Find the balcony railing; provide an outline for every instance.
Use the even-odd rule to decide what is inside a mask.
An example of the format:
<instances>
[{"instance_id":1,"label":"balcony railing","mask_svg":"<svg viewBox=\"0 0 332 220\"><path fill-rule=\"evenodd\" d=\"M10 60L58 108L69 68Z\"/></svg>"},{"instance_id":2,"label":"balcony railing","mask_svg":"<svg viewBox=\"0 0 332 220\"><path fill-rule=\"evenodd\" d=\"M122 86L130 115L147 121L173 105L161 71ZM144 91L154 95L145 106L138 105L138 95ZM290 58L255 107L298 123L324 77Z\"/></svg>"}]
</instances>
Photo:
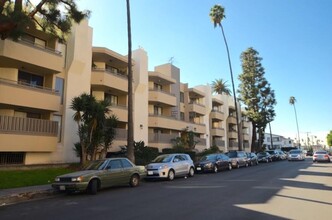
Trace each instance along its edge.
<instances>
[{"instance_id":1,"label":"balcony railing","mask_svg":"<svg viewBox=\"0 0 332 220\"><path fill-rule=\"evenodd\" d=\"M7 116L2 116L4 115L0 116L0 133L8 133L23 134L34 135L53 136L57 136L58 132L58 122L54 121L38 119L30 118L17 117Z\"/></svg>"},{"instance_id":2,"label":"balcony railing","mask_svg":"<svg viewBox=\"0 0 332 220\"><path fill-rule=\"evenodd\" d=\"M127 130L125 129L116 128L116 130L115 128L116 132L115 139L120 140L127 140Z\"/></svg>"},{"instance_id":3,"label":"balcony railing","mask_svg":"<svg viewBox=\"0 0 332 220\"><path fill-rule=\"evenodd\" d=\"M26 40L28 39L21 38L20 37L18 42L26 45L31 46L38 49L44 50L48 52L53 53L58 55L62 55L62 53L61 52L56 50L53 48L48 47L44 45L38 44L32 41Z\"/></svg>"},{"instance_id":4,"label":"balcony railing","mask_svg":"<svg viewBox=\"0 0 332 220\"><path fill-rule=\"evenodd\" d=\"M124 73L120 72L116 72L115 70L108 68L101 68L93 67L92 70L98 72L106 72L111 74L117 76L127 79L128 79L128 75Z\"/></svg>"},{"instance_id":5,"label":"balcony railing","mask_svg":"<svg viewBox=\"0 0 332 220\"><path fill-rule=\"evenodd\" d=\"M224 147L225 145L225 141L223 140L213 140L213 145L215 145L219 147Z\"/></svg>"},{"instance_id":6,"label":"balcony railing","mask_svg":"<svg viewBox=\"0 0 332 220\"><path fill-rule=\"evenodd\" d=\"M149 91L151 91L160 92L168 95L175 96L175 94L169 92L159 89L154 88L150 88Z\"/></svg>"},{"instance_id":7,"label":"balcony railing","mask_svg":"<svg viewBox=\"0 0 332 220\"><path fill-rule=\"evenodd\" d=\"M19 87L32 89L34 90L38 90L40 91L54 94L59 95L59 91L51 88L35 85L30 83L19 80L20 81L16 81L0 78L0 84L2 84L6 85Z\"/></svg>"},{"instance_id":8,"label":"balcony railing","mask_svg":"<svg viewBox=\"0 0 332 220\"><path fill-rule=\"evenodd\" d=\"M149 144L150 142L153 143L167 143L171 144L172 143L172 139L174 139L179 136L178 135L172 134L155 133L149 133L148 136L149 140Z\"/></svg>"}]
</instances>

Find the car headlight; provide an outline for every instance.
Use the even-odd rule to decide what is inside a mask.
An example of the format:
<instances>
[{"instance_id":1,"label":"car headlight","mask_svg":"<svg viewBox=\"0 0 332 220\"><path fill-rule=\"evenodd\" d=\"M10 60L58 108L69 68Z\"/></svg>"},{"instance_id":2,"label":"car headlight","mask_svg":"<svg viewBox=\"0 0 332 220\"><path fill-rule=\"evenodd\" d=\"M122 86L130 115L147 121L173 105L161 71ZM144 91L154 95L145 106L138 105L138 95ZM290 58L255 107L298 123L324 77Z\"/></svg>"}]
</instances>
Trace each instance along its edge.
<instances>
[{"instance_id":1,"label":"car headlight","mask_svg":"<svg viewBox=\"0 0 332 220\"><path fill-rule=\"evenodd\" d=\"M168 167L168 165L163 165L158 168L160 169L167 169Z\"/></svg>"},{"instance_id":2,"label":"car headlight","mask_svg":"<svg viewBox=\"0 0 332 220\"><path fill-rule=\"evenodd\" d=\"M81 176L79 177L75 177L71 178L71 181L74 182L81 182L83 178Z\"/></svg>"},{"instance_id":3,"label":"car headlight","mask_svg":"<svg viewBox=\"0 0 332 220\"><path fill-rule=\"evenodd\" d=\"M212 167L212 163L211 162L206 164L205 163L204 167Z\"/></svg>"},{"instance_id":4,"label":"car headlight","mask_svg":"<svg viewBox=\"0 0 332 220\"><path fill-rule=\"evenodd\" d=\"M59 176L58 178L57 176L54 181L57 182L61 181L60 180Z\"/></svg>"}]
</instances>

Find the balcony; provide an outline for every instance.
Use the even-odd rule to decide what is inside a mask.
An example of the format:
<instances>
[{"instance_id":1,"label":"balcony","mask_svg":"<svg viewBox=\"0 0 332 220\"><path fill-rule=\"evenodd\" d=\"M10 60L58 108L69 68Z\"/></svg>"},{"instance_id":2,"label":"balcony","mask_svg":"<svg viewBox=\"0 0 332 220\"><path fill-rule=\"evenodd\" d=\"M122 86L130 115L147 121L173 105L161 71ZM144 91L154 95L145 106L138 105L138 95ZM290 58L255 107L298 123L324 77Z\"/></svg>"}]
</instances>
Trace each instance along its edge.
<instances>
[{"instance_id":1,"label":"balcony","mask_svg":"<svg viewBox=\"0 0 332 220\"><path fill-rule=\"evenodd\" d=\"M211 131L211 135L214 136L224 137L225 135L225 130L222 128L212 128Z\"/></svg>"},{"instance_id":2,"label":"balcony","mask_svg":"<svg viewBox=\"0 0 332 220\"><path fill-rule=\"evenodd\" d=\"M177 101L175 95L168 93L165 92L160 90L149 90L149 102L156 102L165 104L173 107L177 105Z\"/></svg>"},{"instance_id":3,"label":"balcony","mask_svg":"<svg viewBox=\"0 0 332 220\"><path fill-rule=\"evenodd\" d=\"M237 117L233 116L230 115L227 119L227 123L232 124L237 124L236 119L236 118Z\"/></svg>"},{"instance_id":4,"label":"balcony","mask_svg":"<svg viewBox=\"0 0 332 220\"><path fill-rule=\"evenodd\" d=\"M172 143L172 139L174 139L179 136L178 135L172 134L155 133L149 133L148 135L148 139L149 143L165 143L170 145L170 147Z\"/></svg>"},{"instance_id":5,"label":"balcony","mask_svg":"<svg viewBox=\"0 0 332 220\"><path fill-rule=\"evenodd\" d=\"M243 133L243 139L249 141L249 137L250 138L248 133Z\"/></svg>"},{"instance_id":6,"label":"balcony","mask_svg":"<svg viewBox=\"0 0 332 220\"><path fill-rule=\"evenodd\" d=\"M57 112L60 111L60 102L61 98L58 92L52 89L44 87L41 87L33 85L15 81L0 79L0 94L2 94L0 97L0 103L8 105L17 106L27 107L37 109L41 109L53 112Z\"/></svg>"},{"instance_id":7,"label":"balcony","mask_svg":"<svg viewBox=\"0 0 332 220\"><path fill-rule=\"evenodd\" d=\"M217 119L223 121L224 119L224 113L219 111L213 110L212 110L210 114L210 118L215 119Z\"/></svg>"},{"instance_id":8,"label":"balcony","mask_svg":"<svg viewBox=\"0 0 332 220\"><path fill-rule=\"evenodd\" d=\"M231 130L229 131L228 132L228 136L227 134L228 138L234 139L237 139L238 138L238 134L237 131Z\"/></svg>"},{"instance_id":9,"label":"balcony","mask_svg":"<svg viewBox=\"0 0 332 220\"><path fill-rule=\"evenodd\" d=\"M111 112L109 113L116 115L119 121L124 122L128 122L128 110L127 106L116 105L112 105L111 107L110 105Z\"/></svg>"},{"instance_id":10,"label":"balcony","mask_svg":"<svg viewBox=\"0 0 332 220\"><path fill-rule=\"evenodd\" d=\"M200 134L206 133L205 128L207 127L203 124L196 124L190 123L180 120L178 120L174 118L169 116L155 115L149 115L149 127L154 128L162 128L167 129L176 130L180 131L186 128L190 131L193 131L197 133L202 133Z\"/></svg>"},{"instance_id":11,"label":"balcony","mask_svg":"<svg viewBox=\"0 0 332 220\"><path fill-rule=\"evenodd\" d=\"M127 75L123 74L117 73L111 70L102 68L93 68L92 70L91 83L94 87L99 87L105 89L111 88L114 89L121 91L125 93L128 93L128 80Z\"/></svg>"},{"instance_id":12,"label":"balcony","mask_svg":"<svg viewBox=\"0 0 332 220\"><path fill-rule=\"evenodd\" d=\"M193 112L197 113L201 115L205 115L206 113L206 109L204 105L197 103L192 102L190 103L189 104L189 109L188 107L189 112Z\"/></svg>"},{"instance_id":13,"label":"balcony","mask_svg":"<svg viewBox=\"0 0 332 220\"><path fill-rule=\"evenodd\" d=\"M29 118L24 118L8 116L3 116L3 114L0 118L0 147L1 151L14 152L51 152L56 150L57 143L58 137L57 138L58 130L58 122L46 120L37 119Z\"/></svg>"},{"instance_id":14,"label":"balcony","mask_svg":"<svg viewBox=\"0 0 332 220\"><path fill-rule=\"evenodd\" d=\"M249 128L250 123L247 121L242 121L242 127L245 128Z\"/></svg>"},{"instance_id":15,"label":"balcony","mask_svg":"<svg viewBox=\"0 0 332 220\"><path fill-rule=\"evenodd\" d=\"M215 139L217 140L213 140L212 144L213 142L213 145L215 145L219 147L225 147L225 141L223 140L219 140Z\"/></svg>"},{"instance_id":16,"label":"balcony","mask_svg":"<svg viewBox=\"0 0 332 220\"><path fill-rule=\"evenodd\" d=\"M62 56L60 52L53 49L49 48L26 41L21 40L17 42L8 39L0 41L0 56L2 61L0 61L0 66L4 66L14 68L21 68L22 66L29 65L37 66L49 70L49 72L61 72L64 65Z\"/></svg>"}]
</instances>

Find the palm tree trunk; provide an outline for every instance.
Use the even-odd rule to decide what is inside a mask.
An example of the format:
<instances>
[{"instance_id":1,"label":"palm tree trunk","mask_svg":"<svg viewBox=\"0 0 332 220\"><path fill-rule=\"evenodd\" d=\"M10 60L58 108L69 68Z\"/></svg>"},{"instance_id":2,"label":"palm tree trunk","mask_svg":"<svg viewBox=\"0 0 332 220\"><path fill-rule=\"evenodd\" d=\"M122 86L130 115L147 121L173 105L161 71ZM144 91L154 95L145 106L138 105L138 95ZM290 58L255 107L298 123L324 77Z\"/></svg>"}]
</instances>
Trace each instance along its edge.
<instances>
[{"instance_id":1,"label":"palm tree trunk","mask_svg":"<svg viewBox=\"0 0 332 220\"><path fill-rule=\"evenodd\" d=\"M232 67L231 63L229 50L226 38L224 32L223 27L220 23L220 26L222 31L223 37L225 44L227 52L229 66L230 70L232 85L233 94L234 98L234 102L236 114L237 127L238 143L238 149L241 150L242 150L242 145L240 131L241 129L239 125L239 117L237 104L237 100L235 90L234 81L233 76Z\"/></svg>"},{"instance_id":2,"label":"palm tree trunk","mask_svg":"<svg viewBox=\"0 0 332 220\"><path fill-rule=\"evenodd\" d=\"M293 104L295 115L297 127L298 140L300 141L299 129L297 117L296 106L295 108L295 103Z\"/></svg>"},{"instance_id":3,"label":"palm tree trunk","mask_svg":"<svg viewBox=\"0 0 332 220\"><path fill-rule=\"evenodd\" d=\"M130 1L126 0L127 6L127 19L128 39L128 121L127 142L127 153L128 159L135 163L134 149L133 124L133 94L132 77L133 79L132 70L132 49L131 34L131 30L130 9Z\"/></svg>"},{"instance_id":4,"label":"palm tree trunk","mask_svg":"<svg viewBox=\"0 0 332 220\"><path fill-rule=\"evenodd\" d=\"M252 137L251 150L252 152L256 152L257 150L256 141L257 137L256 126L254 122L252 122L252 127L253 131L252 129L253 132Z\"/></svg>"}]
</instances>

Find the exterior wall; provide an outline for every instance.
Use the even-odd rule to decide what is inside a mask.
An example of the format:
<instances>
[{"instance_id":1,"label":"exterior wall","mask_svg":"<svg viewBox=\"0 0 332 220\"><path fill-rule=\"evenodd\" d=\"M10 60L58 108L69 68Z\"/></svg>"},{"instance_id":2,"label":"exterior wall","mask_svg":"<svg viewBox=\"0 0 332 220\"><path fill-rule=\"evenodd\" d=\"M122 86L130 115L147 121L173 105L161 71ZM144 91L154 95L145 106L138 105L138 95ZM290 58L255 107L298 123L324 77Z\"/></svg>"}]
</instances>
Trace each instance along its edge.
<instances>
[{"instance_id":1,"label":"exterior wall","mask_svg":"<svg viewBox=\"0 0 332 220\"><path fill-rule=\"evenodd\" d=\"M148 102L149 89L148 74L148 57L146 52L141 48L140 48L132 52L133 59L136 61L133 67L134 92L134 100L133 98L134 106L134 141L144 141L145 144L148 145L148 113L150 112Z\"/></svg>"},{"instance_id":2,"label":"exterior wall","mask_svg":"<svg viewBox=\"0 0 332 220\"><path fill-rule=\"evenodd\" d=\"M61 143L58 143L56 152L53 153L51 160L54 163L61 163L78 162L79 159L73 150L74 144L79 141L77 134L77 125L72 118L74 111L70 109L71 101L73 98L85 93L90 93L91 70L92 50L92 28L88 26L88 21L83 21L78 25L74 25L72 32L72 34L68 40L67 49L67 55L66 66L64 70L65 79L64 98L62 121L63 121L62 126L63 136Z\"/></svg>"}]
</instances>

